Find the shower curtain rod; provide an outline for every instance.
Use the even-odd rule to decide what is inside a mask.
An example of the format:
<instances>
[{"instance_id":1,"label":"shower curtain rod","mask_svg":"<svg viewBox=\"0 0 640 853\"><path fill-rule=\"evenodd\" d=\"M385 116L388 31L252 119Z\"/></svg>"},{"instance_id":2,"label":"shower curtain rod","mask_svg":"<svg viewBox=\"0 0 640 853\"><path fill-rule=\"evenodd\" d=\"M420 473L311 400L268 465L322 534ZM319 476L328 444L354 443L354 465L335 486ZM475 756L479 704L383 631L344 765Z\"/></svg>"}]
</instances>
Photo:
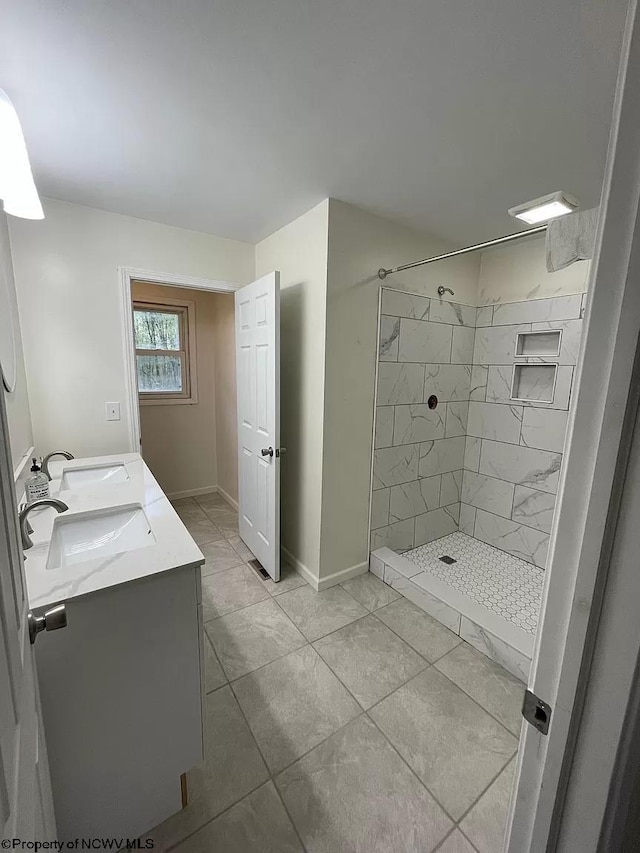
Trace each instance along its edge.
<instances>
[{"instance_id":1,"label":"shower curtain rod","mask_svg":"<svg viewBox=\"0 0 640 853\"><path fill-rule=\"evenodd\" d=\"M446 253L389 269L379 268L378 273L379 279L384 280L388 275L464 254L531 236L546 231L548 225L544 224L519 232L507 235Z\"/></svg>"}]
</instances>

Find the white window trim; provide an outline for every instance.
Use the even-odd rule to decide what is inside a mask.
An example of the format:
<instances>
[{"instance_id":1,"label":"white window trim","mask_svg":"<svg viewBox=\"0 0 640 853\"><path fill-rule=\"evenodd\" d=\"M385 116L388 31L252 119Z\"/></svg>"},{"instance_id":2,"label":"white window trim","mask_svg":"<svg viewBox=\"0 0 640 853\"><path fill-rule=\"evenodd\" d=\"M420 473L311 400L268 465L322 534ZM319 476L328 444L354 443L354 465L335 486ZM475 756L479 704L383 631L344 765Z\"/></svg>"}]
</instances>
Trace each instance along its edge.
<instances>
[{"instance_id":1,"label":"white window trim","mask_svg":"<svg viewBox=\"0 0 640 853\"><path fill-rule=\"evenodd\" d=\"M133 305L156 306L170 308L186 308L187 315L185 332L187 337L187 354L189 377L188 376L189 394L185 396L181 395L160 394L154 395L137 392L140 406L174 405L196 405L198 401L197 374L197 359L196 352L197 346L196 307L194 301L164 297L150 299L132 300L132 320L133 318ZM137 354L134 334L134 356ZM136 389L137 387L137 371L136 373Z\"/></svg>"}]
</instances>

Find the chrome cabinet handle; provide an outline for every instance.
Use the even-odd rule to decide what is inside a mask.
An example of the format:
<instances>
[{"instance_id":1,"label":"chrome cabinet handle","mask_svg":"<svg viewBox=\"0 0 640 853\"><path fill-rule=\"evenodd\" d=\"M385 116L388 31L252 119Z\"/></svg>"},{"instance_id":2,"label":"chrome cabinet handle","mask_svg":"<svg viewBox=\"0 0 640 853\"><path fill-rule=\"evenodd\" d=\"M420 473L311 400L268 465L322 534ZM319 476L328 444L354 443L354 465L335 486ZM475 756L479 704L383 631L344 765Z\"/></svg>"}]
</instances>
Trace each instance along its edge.
<instances>
[{"instance_id":1,"label":"chrome cabinet handle","mask_svg":"<svg viewBox=\"0 0 640 853\"><path fill-rule=\"evenodd\" d=\"M35 642L38 634L43 631L53 631L67 626L67 617L65 604L60 604L46 611L40 616L34 615L33 611L29 611L27 616L30 642L33 646Z\"/></svg>"}]
</instances>

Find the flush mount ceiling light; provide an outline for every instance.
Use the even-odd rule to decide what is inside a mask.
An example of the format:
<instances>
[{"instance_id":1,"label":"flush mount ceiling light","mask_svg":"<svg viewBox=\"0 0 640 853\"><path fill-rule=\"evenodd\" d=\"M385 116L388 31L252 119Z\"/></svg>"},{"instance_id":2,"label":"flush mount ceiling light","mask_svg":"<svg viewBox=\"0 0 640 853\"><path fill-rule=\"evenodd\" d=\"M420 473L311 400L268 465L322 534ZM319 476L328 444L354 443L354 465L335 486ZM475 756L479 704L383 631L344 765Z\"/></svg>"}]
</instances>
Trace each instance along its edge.
<instances>
[{"instance_id":1,"label":"flush mount ceiling light","mask_svg":"<svg viewBox=\"0 0 640 853\"><path fill-rule=\"evenodd\" d=\"M43 219L44 215L42 207L34 182L20 122L14 107L6 93L0 88L0 194L5 212L17 217L32 219Z\"/></svg>"},{"instance_id":2,"label":"flush mount ceiling light","mask_svg":"<svg viewBox=\"0 0 640 853\"><path fill-rule=\"evenodd\" d=\"M574 212L579 206L576 198L562 191L558 191L511 208L507 212L512 216L522 220L531 225L535 225Z\"/></svg>"}]
</instances>

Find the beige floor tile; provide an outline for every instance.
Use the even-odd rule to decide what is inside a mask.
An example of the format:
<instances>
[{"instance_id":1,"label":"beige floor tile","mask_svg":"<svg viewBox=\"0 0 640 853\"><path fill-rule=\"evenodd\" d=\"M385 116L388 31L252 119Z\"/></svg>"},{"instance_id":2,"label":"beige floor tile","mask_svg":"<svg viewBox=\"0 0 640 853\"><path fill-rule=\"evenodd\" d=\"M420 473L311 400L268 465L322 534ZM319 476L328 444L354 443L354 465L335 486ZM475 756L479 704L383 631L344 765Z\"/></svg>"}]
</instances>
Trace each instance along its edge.
<instances>
[{"instance_id":1,"label":"beige floor tile","mask_svg":"<svg viewBox=\"0 0 640 853\"><path fill-rule=\"evenodd\" d=\"M233 690L272 773L280 771L361 713L361 708L310 645L306 646L234 682Z\"/></svg>"},{"instance_id":2,"label":"beige floor tile","mask_svg":"<svg viewBox=\"0 0 640 853\"><path fill-rule=\"evenodd\" d=\"M245 564L220 573L209 575L202 578L202 593L203 617L205 622L250 605L270 597L261 582L247 566Z\"/></svg>"},{"instance_id":3,"label":"beige floor tile","mask_svg":"<svg viewBox=\"0 0 640 853\"><path fill-rule=\"evenodd\" d=\"M466 643L462 643L434 664L438 669L459 686L519 738L522 722L521 711L525 685L493 661Z\"/></svg>"},{"instance_id":4,"label":"beige floor tile","mask_svg":"<svg viewBox=\"0 0 640 853\"><path fill-rule=\"evenodd\" d=\"M206 719L205 762L187 774L188 795L189 801L187 807L169 818L146 836L155 841L154 852L163 851L180 841L266 781L269 774L251 733L230 688L226 686L206 696Z\"/></svg>"},{"instance_id":5,"label":"beige floor tile","mask_svg":"<svg viewBox=\"0 0 640 853\"><path fill-rule=\"evenodd\" d=\"M494 853L501 851L506 828L511 792L513 786L515 766L514 759L490 787L460 824L461 828L469 838L480 853Z\"/></svg>"},{"instance_id":6,"label":"beige floor tile","mask_svg":"<svg viewBox=\"0 0 640 853\"><path fill-rule=\"evenodd\" d=\"M225 504L226 505L210 506L203 508L203 510L206 516L216 525L218 519L227 516L236 511L233 508Z\"/></svg>"},{"instance_id":7,"label":"beige floor tile","mask_svg":"<svg viewBox=\"0 0 640 853\"><path fill-rule=\"evenodd\" d=\"M281 609L273 598L269 596L266 600L208 622L205 627L225 673L230 680L236 679L306 644L306 640Z\"/></svg>"},{"instance_id":8,"label":"beige floor tile","mask_svg":"<svg viewBox=\"0 0 640 853\"><path fill-rule=\"evenodd\" d=\"M372 614L346 626L314 643L314 647L362 706L366 710L426 667L427 662Z\"/></svg>"},{"instance_id":9,"label":"beige floor tile","mask_svg":"<svg viewBox=\"0 0 640 853\"><path fill-rule=\"evenodd\" d=\"M208 517L215 521L217 517L228 515L237 511L218 494L211 494L213 495L200 496L196 498L197 504L205 513Z\"/></svg>"},{"instance_id":10,"label":"beige floor tile","mask_svg":"<svg viewBox=\"0 0 640 853\"><path fill-rule=\"evenodd\" d=\"M518 741L461 690L433 667L429 667L368 712L431 792L455 820L459 819L516 751Z\"/></svg>"},{"instance_id":11,"label":"beige floor tile","mask_svg":"<svg viewBox=\"0 0 640 853\"><path fill-rule=\"evenodd\" d=\"M174 507L177 513L185 525L189 522L205 519L206 515L200 507L193 501L190 503Z\"/></svg>"},{"instance_id":12,"label":"beige floor tile","mask_svg":"<svg viewBox=\"0 0 640 853\"><path fill-rule=\"evenodd\" d=\"M196 500L192 497L187 497L183 498L179 498L170 500L171 505L177 510L184 508L192 507L196 505Z\"/></svg>"},{"instance_id":13,"label":"beige floor tile","mask_svg":"<svg viewBox=\"0 0 640 853\"><path fill-rule=\"evenodd\" d=\"M227 683L227 679L214 651L210 641L205 631L205 635L203 639L205 652L205 692L209 693Z\"/></svg>"},{"instance_id":14,"label":"beige floor tile","mask_svg":"<svg viewBox=\"0 0 640 853\"><path fill-rule=\"evenodd\" d=\"M227 542L229 543L245 562L255 558L255 556L249 549L238 535L227 535Z\"/></svg>"},{"instance_id":15,"label":"beige floor tile","mask_svg":"<svg viewBox=\"0 0 640 853\"><path fill-rule=\"evenodd\" d=\"M202 575L203 577L225 571L232 568L243 565L243 560L239 555L225 539L216 542L203 544L199 546L205 558L205 563L202 567Z\"/></svg>"},{"instance_id":16,"label":"beige floor tile","mask_svg":"<svg viewBox=\"0 0 640 853\"><path fill-rule=\"evenodd\" d=\"M272 782L267 783L246 797L222 815L209 823L174 849L176 853L303 853L302 846Z\"/></svg>"},{"instance_id":17,"label":"beige floor tile","mask_svg":"<svg viewBox=\"0 0 640 853\"><path fill-rule=\"evenodd\" d=\"M289 813L309 853L425 853L432 850L452 827L451 821L401 760L377 728L365 716L361 716L325 741L277 777L276 782Z\"/></svg>"},{"instance_id":18,"label":"beige floor tile","mask_svg":"<svg viewBox=\"0 0 640 853\"><path fill-rule=\"evenodd\" d=\"M233 508L219 492L208 492L210 493L195 496L193 500L205 509L211 506L222 506L227 508L227 512L232 511Z\"/></svg>"},{"instance_id":19,"label":"beige floor tile","mask_svg":"<svg viewBox=\"0 0 640 853\"><path fill-rule=\"evenodd\" d=\"M317 592L307 585L278 596L278 602L296 625L309 640L313 641L367 614L367 610L344 590L339 585L322 592Z\"/></svg>"},{"instance_id":20,"label":"beige floor tile","mask_svg":"<svg viewBox=\"0 0 640 853\"><path fill-rule=\"evenodd\" d=\"M234 512L218 516L215 520L215 524L226 537L238 535L238 517L237 513Z\"/></svg>"},{"instance_id":21,"label":"beige floor tile","mask_svg":"<svg viewBox=\"0 0 640 853\"><path fill-rule=\"evenodd\" d=\"M441 846L437 848L437 853L476 853L475 849L472 845L457 828L445 841ZM501 853L498 847L493 853Z\"/></svg>"},{"instance_id":22,"label":"beige floor tile","mask_svg":"<svg viewBox=\"0 0 640 853\"><path fill-rule=\"evenodd\" d=\"M395 602L376 611L376 616L429 661L434 661L462 642L459 637L405 598L401 598Z\"/></svg>"},{"instance_id":23,"label":"beige floor tile","mask_svg":"<svg viewBox=\"0 0 640 853\"><path fill-rule=\"evenodd\" d=\"M281 575L280 580L276 583L270 579L264 581L266 589L274 596L278 596L284 593L308 584L294 569L282 564L281 569Z\"/></svg>"},{"instance_id":24,"label":"beige floor tile","mask_svg":"<svg viewBox=\"0 0 640 853\"><path fill-rule=\"evenodd\" d=\"M217 528L209 518L203 513L202 518L188 519L183 519L184 524L192 537L197 544L203 544L211 542L220 541L224 539L222 532Z\"/></svg>"},{"instance_id":25,"label":"beige floor tile","mask_svg":"<svg viewBox=\"0 0 640 853\"><path fill-rule=\"evenodd\" d=\"M374 611L400 598L400 594L384 583L371 573L368 572L349 581L343 582L342 587L364 606L370 611Z\"/></svg>"}]
</instances>

